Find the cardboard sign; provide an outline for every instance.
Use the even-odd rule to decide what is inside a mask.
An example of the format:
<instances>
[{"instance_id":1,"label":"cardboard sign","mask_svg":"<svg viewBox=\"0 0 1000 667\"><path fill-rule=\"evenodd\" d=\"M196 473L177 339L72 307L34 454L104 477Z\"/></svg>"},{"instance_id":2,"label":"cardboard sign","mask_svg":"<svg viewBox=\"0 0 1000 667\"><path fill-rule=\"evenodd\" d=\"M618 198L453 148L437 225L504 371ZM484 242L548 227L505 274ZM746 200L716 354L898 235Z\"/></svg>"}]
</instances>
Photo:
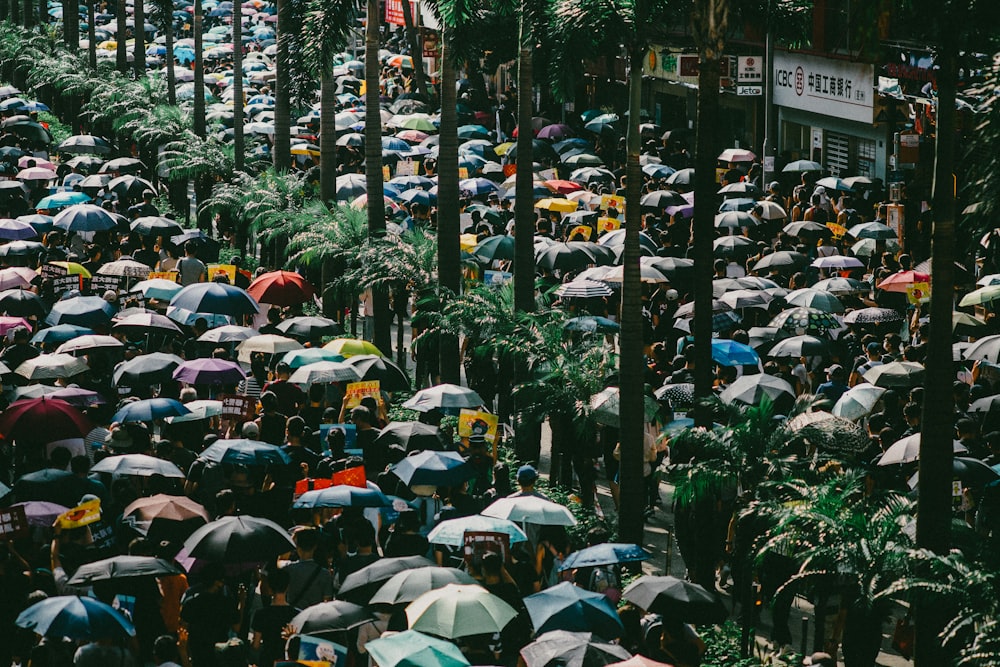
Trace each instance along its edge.
<instances>
[{"instance_id":1,"label":"cardboard sign","mask_svg":"<svg viewBox=\"0 0 1000 667\"><path fill-rule=\"evenodd\" d=\"M249 396L230 394L220 396L222 403L222 416L253 419L256 415L256 401Z\"/></svg>"},{"instance_id":2,"label":"cardboard sign","mask_svg":"<svg viewBox=\"0 0 1000 667\"><path fill-rule=\"evenodd\" d=\"M411 159L407 159L405 160L401 160L396 163L395 172L396 176L411 176L416 175L416 163Z\"/></svg>"},{"instance_id":3,"label":"cardboard sign","mask_svg":"<svg viewBox=\"0 0 1000 667\"><path fill-rule=\"evenodd\" d=\"M459 414L458 433L461 438L467 438L474 434L479 435L483 435L488 442L496 440L499 420L497 415L491 414L487 412L468 409L462 409Z\"/></svg>"},{"instance_id":4,"label":"cardboard sign","mask_svg":"<svg viewBox=\"0 0 1000 667\"><path fill-rule=\"evenodd\" d=\"M344 405L348 410L358 406L363 398L370 396L374 398L381 403L380 383L376 380L372 381L368 381L349 383L346 386L344 400Z\"/></svg>"},{"instance_id":5,"label":"cardboard sign","mask_svg":"<svg viewBox=\"0 0 1000 667\"><path fill-rule=\"evenodd\" d=\"M501 554L505 563L510 563L510 537L505 533L482 531L465 531L464 536L463 556L467 567L470 571L479 571L479 564L484 555L491 552Z\"/></svg>"},{"instance_id":6,"label":"cardboard sign","mask_svg":"<svg viewBox=\"0 0 1000 667\"><path fill-rule=\"evenodd\" d=\"M927 282L917 282L908 286L906 291L908 303L915 304L929 302L931 294L931 285Z\"/></svg>"},{"instance_id":7,"label":"cardboard sign","mask_svg":"<svg viewBox=\"0 0 1000 667\"><path fill-rule=\"evenodd\" d=\"M101 517L100 499L96 499L86 502L64 513L57 518L59 525L64 529L69 529L87 526L100 521Z\"/></svg>"},{"instance_id":8,"label":"cardboard sign","mask_svg":"<svg viewBox=\"0 0 1000 667\"><path fill-rule=\"evenodd\" d=\"M94 276L90 279L91 291L97 294L103 294L104 291L110 290L119 291L121 285L124 280L124 276L107 275L99 274Z\"/></svg>"},{"instance_id":9,"label":"cardboard sign","mask_svg":"<svg viewBox=\"0 0 1000 667\"><path fill-rule=\"evenodd\" d=\"M57 294L61 294L71 290L78 290L82 291L83 287L83 278L79 275L62 275L52 278L53 291Z\"/></svg>"},{"instance_id":10,"label":"cardboard sign","mask_svg":"<svg viewBox=\"0 0 1000 667\"><path fill-rule=\"evenodd\" d=\"M598 220L598 225L599 233L606 233L617 230L621 228L621 221L614 218L604 217L600 217Z\"/></svg>"},{"instance_id":11,"label":"cardboard sign","mask_svg":"<svg viewBox=\"0 0 1000 667\"><path fill-rule=\"evenodd\" d=\"M608 210L609 208L613 208L623 213L625 209L625 198L621 196L606 194L601 196L600 210Z\"/></svg>"},{"instance_id":12,"label":"cardboard sign","mask_svg":"<svg viewBox=\"0 0 1000 667\"><path fill-rule=\"evenodd\" d=\"M175 271L153 271L148 274L147 279L161 279L173 282L178 282L179 272Z\"/></svg>"},{"instance_id":13,"label":"cardboard sign","mask_svg":"<svg viewBox=\"0 0 1000 667\"><path fill-rule=\"evenodd\" d=\"M207 278L208 282L212 282L218 275L225 275L228 279L230 285L235 285L236 273L236 269L235 265L229 264L207 264Z\"/></svg>"},{"instance_id":14,"label":"cardboard sign","mask_svg":"<svg viewBox=\"0 0 1000 667\"><path fill-rule=\"evenodd\" d=\"M335 472L332 477L333 484L338 486L342 485L347 486L351 486L359 488L367 488L365 471L363 466L357 466L337 472Z\"/></svg>"},{"instance_id":15,"label":"cardboard sign","mask_svg":"<svg viewBox=\"0 0 1000 667\"><path fill-rule=\"evenodd\" d=\"M0 509L0 540L12 541L28 537L30 534L30 528L24 506Z\"/></svg>"}]
</instances>

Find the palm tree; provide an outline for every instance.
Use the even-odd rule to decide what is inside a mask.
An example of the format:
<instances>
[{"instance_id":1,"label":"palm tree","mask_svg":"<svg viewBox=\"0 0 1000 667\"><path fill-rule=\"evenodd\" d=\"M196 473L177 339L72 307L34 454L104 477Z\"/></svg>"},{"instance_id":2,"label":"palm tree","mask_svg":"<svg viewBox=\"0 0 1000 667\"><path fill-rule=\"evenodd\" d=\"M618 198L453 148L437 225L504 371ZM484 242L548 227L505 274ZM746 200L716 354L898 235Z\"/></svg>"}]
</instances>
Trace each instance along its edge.
<instances>
[{"instance_id":1,"label":"palm tree","mask_svg":"<svg viewBox=\"0 0 1000 667\"><path fill-rule=\"evenodd\" d=\"M134 4L134 47L133 51L134 57L133 68L137 79L144 77L146 74L145 51L145 21L144 4L143 0L136 0Z\"/></svg>"},{"instance_id":2,"label":"palm tree","mask_svg":"<svg viewBox=\"0 0 1000 667\"><path fill-rule=\"evenodd\" d=\"M128 69L127 56L127 47L126 40L128 31L127 24L127 6L125 0L117 0L115 12L116 18L116 69L123 74L127 73Z\"/></svg>"},{"instance_id":3,"label":"palm tree","mask_svg":"<svg viewBox=\"0 0 1000 667\"><path fill-rule=\"evenodd\" d=\"M233 69L234 73L233 86L233 141L236 171L243 171L245 167L244 104L243 68L242 6L235 6L232 21L233 49ZM238 243L238 247L242 250L244 244Z\"/></svg>"},{"instance_id":4,"label":"palm tree","mask_svg":"<svg viewBox=\"0 0 1000 667\"><path fill-rule=\"evenodd\" d=\"M78 4L67 0L63 0L62 4L63 14L63 26L64 42L71 51L75 51L79 49L79 17Z\"/></svg>"},{"instance_id":5,"label":"palm tree","mask_svg":"<svg viewBox=\"0 0 1000 667\"><path fill-rule=\"evenodd\" d=\"M535 263L534 250L535 210L526 203L534 201L533 188L534 173L533 166L533 137L532 126L533 108L531 92L534 84L533 65L533 56L535 45L535 28L545 24L539 20L538 3L531 0L523 0L519 11L517 123L518 127L515 187L515 198L518 204L515 208L515 235L514 265L515 309L524 312L533 312L535 304Z\"/></svg>"},{"instance_id":6,"label":"palm tree","mask_svg":"<svg viewBox=\"0 0 1000 667\"><path fill-rule=\"evenodd\" d=\"M699 50L699 68L695 176L694 246L693 257L695 264L694 277L695 311L693 329L695 344L695 396L699 399L695 417L697 425L705 426L711 424L711 417L702 401L712 393L712 373L711 346L712 328L711 289L713 254L712 240L715 193L716 128L718 124L720 63L723 55L729 10L729 0L694 0L691 13L691 24L694 38Z\"/></svg>"},{"instance_id":7,"label":"palm tree","mask_svg":"<svg viewBox=\"0 0 1000 667\"><path fill-rule=\"evenodd\" d=\"M156 19L165 36L165 60L167 67L167 99L169 105L176 105L176 78L173 66L174 54L174 31L173 4L172 0L156 0L154 3Z\"/></svg>"},{"instance_id":8,"label":"palm tree","mask_svg":"<svg viewBox=\"0 0 1000 667\"><path fill-rule=\"evenodd\" d=\"M95 32L95 0L88 0L87 4L88 16L88 24L87 28L88 34L88 62L92 71L96 72L97 68L96 33Z\"/></svg>"},{"instance_id":9,"label":"palm tree","mask_svg":"<svg viewBox=\"0 0 1000 667\"><path fill-rule=\"evenodd\" d=\"M23 24L25 28L30 30L35 24L35 17L36 5L30 0L23 0Z\"/></svg>"},{"instance_id":10,"label":"palm tree","mask_svg":"<svg viewBox=\"0 0 1000 667\"><path fill-rule=\"evenodd\" d=\"M458 161L456 78L454 58L449 41L453 38L452 32L446 28L442 30L441 51L441 110L438 190L438 259L439 297L443 302L459 294L461 286L461 256L459 240L460 228ZM442 381L456 384L460 382L461 370L457 337L445 333L440 340L440 369Z\"/></svg>"},{"instance_id":11,"label":"palm tree","mask_svg":"<svg viewBox=\"0 0 1000 667\"><path fill-rule=\"evenodd\" d=\"M289 32L292 21L291 10L292 12L291 0L277 0L277 50L276 63L274 137L272 148L273 167L280 172L288 171L291 166L290 141L290 107L291 81L289 43Z\"/></svg>"},{"instance_id":12,"label":"palm tree","mask_svg":"<svg viewBox=\"0 0 1000 667\"><path fill-rule=\"evenodd\" d=\"M421 46L421 40L416 28L411 5L408 1L401 4L402 8L408 45L410 48L414 72L414 86L418 94L426 100L430 98L427 93L426 80L423 65L423 50Z\"/></svg>"},{"instance_id":13,"label":"palm tree","mask_svg":"<svg viewBox=\"0 0 1000 667\"><path fill-rule=\"evenodd\" d=\"M205 114L203 42L202 34L203 20L203 11L202 0L194 0L193 28L194 50L194 78L193 82L194 92L194 111L193 126L195 135L201 138L206 138L206 123Z\"/></svg>"}]
</instances>

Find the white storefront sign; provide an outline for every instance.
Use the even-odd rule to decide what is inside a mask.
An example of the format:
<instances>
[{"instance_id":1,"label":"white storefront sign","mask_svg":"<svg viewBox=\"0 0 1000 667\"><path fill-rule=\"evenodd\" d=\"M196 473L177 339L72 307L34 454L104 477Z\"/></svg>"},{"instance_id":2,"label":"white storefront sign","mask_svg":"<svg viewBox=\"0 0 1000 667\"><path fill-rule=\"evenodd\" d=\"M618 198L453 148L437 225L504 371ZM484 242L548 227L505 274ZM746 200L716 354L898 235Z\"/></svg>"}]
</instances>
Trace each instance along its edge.
<instances>
[{"instance_id":1,"label":"white storefront sign","mask_svg":"<svg viewBox=\"0 0 1000 667\"><path fill-rule=\"evenodd\" d=\"M763 81L763 62L764 58L760 56L738 56L737 81L740 83L759 83Z\"/></svg>"},{"instance_id":2,"label":"white storefront sign","mask_svg":"<svg viewBox=\"0 0 1000 667\"><path fill-rule=\"evenodd\" d=\"M874 81L874 65L779 51L775 53L772 82L774 103L778 105L869 124L873 123Z\"/></svg>"}]
</instances>

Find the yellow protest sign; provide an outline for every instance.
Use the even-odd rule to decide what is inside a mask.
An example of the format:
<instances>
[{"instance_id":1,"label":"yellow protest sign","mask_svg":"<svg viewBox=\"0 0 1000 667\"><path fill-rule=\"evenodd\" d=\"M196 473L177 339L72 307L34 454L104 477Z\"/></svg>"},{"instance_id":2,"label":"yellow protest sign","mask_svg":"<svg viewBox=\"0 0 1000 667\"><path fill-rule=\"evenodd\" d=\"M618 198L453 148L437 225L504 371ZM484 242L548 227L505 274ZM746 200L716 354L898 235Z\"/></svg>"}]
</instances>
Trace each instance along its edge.
<instances>
[{"instance_id":1,"label":"yellow protest sign","mask_svg":"<svg viewBox=\"0 0 1000 667\"><path fill-rule=\"evenodd\" d=\"M600 233L606 233L620 229L622 222L614 218L604 217L598 218L598 229Z\"/></svg>"},{"instance_id":2,"label":"yellow protest sign","mask_svg":"<svg viewBox=\"0 0 1000 667\"><path fill-rule=\"evenodd\" d=\"M101 519L100 499L95 499L86 502L60 515L57 520L61 528L68 529L83 527L97 522Z\"/></svg>"},{"instance_id":3,"label":"yellow protest sign","mask_svg":"<svg viewBox=\"0 0 1000 667\"><path fill-rule=\"evenodd\" d=\"M382 170L383 180L390 180L392 177L391 171L389 165L383 165Z\"/></svg>"},{"instance_id":4,"label":"yellow protest sign","mask_svg":"<svg viewBox=\"0 0 1000 667\"><path fill-rule=\"evenodd\" d=\"M924 303L930 301L931 287L929 282L917 282L908 286L906 291L908 302L912 304Z\"/></svg>"},{"instance_id":5,"label":"yellow protest sign","mask_svg":"<svg viewBox=\"0 0 1000 667\"><path fill-rule=\"evenodd\" d=\"M162 279L177 283L179 274L177 271L153 271L148 273L147 279L151 280L154 279Z\"/></svg>"},{"instance_id":6,"label":"yellow protest sign","mask_svg":"<svg viewBox=\"0 0 1000 667\"><path fill-rule=\"evenodd\" d=\"M235 265L229 264L209 264L207 267L208 282L214 281L217 276L224 275L228 278L229 284L234 285L236 276L236 269Z\"/></svg>"},{"instance_id":7,"label":"yellow protest sign","mask_svg":"<svg viewBox=\"0 0 1000 667\"><path fill-rule=\"evenodd\" d=\"M601 196L600 210L608 210L609 208L613 208L621 212L625 211L625 198L621 196L606 194Z\"/></svg>"},{"instance_id":8,"label":"yellow protest sign","mask_svg":"<svg viewBox=\"0 0 1000 667\"><path fill-rule=\"evenodd\" d=\"M468 409L462 409L459 416L458 433L464 444L468 444L468 438L474 434L483 435L486 441L492 444L492 453L495 461L497 457L497 449L499 420L498 416L487 412Z\"/></svg>"},{"instance_id":9,"label":"yellow protest sign","mask_svg":"<svg viewBox=\"0 0 1000 667\"><path fill-rule=\"evenodd\" d=\"M379 380L350 383L346 385L344 400L347 409L351 409L358 406L363 398L370 396L381 402L380 384Z\"/></svg>"},{"instance_id":10,"label":"yellow protest sign","mask_svg":"<svg viewBox=\"0 0 1000 667\"><path fill-rule=\"evenodd\" d=\"M464 180L469 178L469 172L467 167L459 167L458 171L460 179Z\"/></svg>"},{"instance_id":11,"label":"yellow protest sign","mask_svg":"<svg viewBox=\"0 0 1000 667\"><path fill-rule=\"evenodd\" d=\"M571 231L568 237L569 240L576 241L590 241L593 232L592 228L586 225L576 225Z\"/></svg>"},{"instance_id":12,"label":"yellow protest sign","mask_svg":"<svg viewBox=\"0 0 1000 667\"><path fill-rule=\"evenodd\" d=\"M832 231L834 239L839 239L843 237L847 232L847 228L842 225L835 223L826 223L826 227Z\"/></svg>"}]
</instances>

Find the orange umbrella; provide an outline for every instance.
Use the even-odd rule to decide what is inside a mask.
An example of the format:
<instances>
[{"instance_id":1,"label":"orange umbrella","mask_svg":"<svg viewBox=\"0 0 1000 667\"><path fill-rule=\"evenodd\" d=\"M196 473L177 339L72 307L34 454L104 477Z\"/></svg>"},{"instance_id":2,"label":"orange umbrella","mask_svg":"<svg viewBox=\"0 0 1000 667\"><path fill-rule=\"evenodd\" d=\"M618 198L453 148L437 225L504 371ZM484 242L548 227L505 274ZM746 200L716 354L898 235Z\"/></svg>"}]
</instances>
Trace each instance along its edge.
<instances>
[{"instance_id":1,"label":"orange umbrella","mask_svg":"<svg viewBox=\"0 0 1000 667\"><path fill-rule=\"evenodd\" d=\"M252 282L246 291L260 303L265 303L280 306L294 305L303 303L311 299L314 293L313 287L299 274L287 271L276 271L262 274Z\"/></svg>"},{"instance_id":2,"label":"orange umbrella","mask_svg":"<svg viewBox=\"0 0 1000 667\"><path fill-rule=\"evenodd\" d=\"M910 270L897 272L877 285L877 288L885 291L906 293L909 287L917 283L930 283L930 275Z\"/></svg>"}]
</instances>

